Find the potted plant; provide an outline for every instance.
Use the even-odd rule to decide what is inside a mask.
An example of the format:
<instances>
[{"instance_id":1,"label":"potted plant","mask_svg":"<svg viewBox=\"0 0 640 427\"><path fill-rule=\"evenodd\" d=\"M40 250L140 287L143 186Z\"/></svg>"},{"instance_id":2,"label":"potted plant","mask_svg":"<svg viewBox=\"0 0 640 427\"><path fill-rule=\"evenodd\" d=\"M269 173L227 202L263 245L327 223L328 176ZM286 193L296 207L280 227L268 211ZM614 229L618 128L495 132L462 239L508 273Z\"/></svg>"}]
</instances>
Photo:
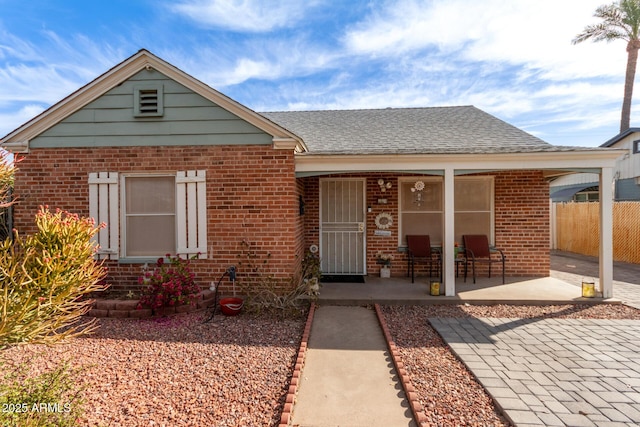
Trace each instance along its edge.
<instances>
[{"instance_id":1,"label":"potted plant","mask_svg":"<svg viewBox=\"0 0 640 427\"><path fill-rule=\"evenodd\" d=\"M376 255L377 263L381 265L380 274L380 278L390 278L391 268L391 263L394 258L393 254L388 254L378 251Z\"/></svg>"}]
</instances>

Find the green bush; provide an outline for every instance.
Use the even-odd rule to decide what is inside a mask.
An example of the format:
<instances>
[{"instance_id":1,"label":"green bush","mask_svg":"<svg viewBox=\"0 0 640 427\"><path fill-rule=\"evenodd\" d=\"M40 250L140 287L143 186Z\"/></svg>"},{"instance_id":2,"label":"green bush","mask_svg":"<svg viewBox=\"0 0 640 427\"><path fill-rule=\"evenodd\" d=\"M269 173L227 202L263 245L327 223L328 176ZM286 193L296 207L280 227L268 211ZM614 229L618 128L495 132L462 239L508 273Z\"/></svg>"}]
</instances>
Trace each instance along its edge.
<instances>
[{"instance_id":1,"label":"green bush","mask_svg":"<svg viewBox=\"0 0 640 427\"><path fill-rule=\"evenodd\" d=\"M76 373L66 362L52 370L31 378L27 376L28 367L26 364L8 367L1 365L5 373L0 384L0 426L43 427L64 427L77 425L77 420L83 415L82 400L79 390L75 384Z\"/></svg>"},{"instance_id":2,"label":"green bush","mask_svg":"<svg viewBox=\"0 0 640 427\"><path fill-rule=\"evenodd\" d=\"M40 343L51 344L61 340L93 331L96 326L95 319L82 321L82 317L91 307L92 301L87 298L90 293L105 290L99 283L106 273L104 267L94 259L96 246L91 239L99 230L91 219L58 210L55 214L42 207L36 216L37 233L23 239L16 235L14 244L8 239L0 245L0 308L2 316L0 320L0 348L20 343Z\"/></svg>"}]
</instances>

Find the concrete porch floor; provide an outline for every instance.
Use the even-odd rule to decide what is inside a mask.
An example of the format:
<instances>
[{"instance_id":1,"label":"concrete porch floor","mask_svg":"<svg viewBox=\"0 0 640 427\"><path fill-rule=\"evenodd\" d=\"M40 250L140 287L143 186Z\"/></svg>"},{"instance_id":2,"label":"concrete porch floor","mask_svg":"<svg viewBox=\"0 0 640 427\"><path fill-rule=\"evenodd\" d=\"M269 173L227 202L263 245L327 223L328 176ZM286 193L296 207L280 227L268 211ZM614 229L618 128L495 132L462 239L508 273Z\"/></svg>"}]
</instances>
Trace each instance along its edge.
<instances>
[{"instance_id":1,"label":"concrete porch floor","mask_svg":"<svg viewBox=\"0 0 640 427\"><path fill-rule=\"evenodd\" d=\"M456 296L448 297L443 295L435 296L430 295L430 279L425 277L416 277L414 284L410 278L400 277L382 278L371 276L365 276L365 283L322 283L318 303L329 305L357 305L378 303L385 305L419 305L442 304L461 304L465 303L481 305L498 304L543 305L585 303L621 303L619 299L585 298L581 296L581 287L553 277L532 278L518 277L507 277L504 286L500 277L478 277L475 285L470 277L465 283L461 277L456 279Z\"/></svg>"}]
</instances>

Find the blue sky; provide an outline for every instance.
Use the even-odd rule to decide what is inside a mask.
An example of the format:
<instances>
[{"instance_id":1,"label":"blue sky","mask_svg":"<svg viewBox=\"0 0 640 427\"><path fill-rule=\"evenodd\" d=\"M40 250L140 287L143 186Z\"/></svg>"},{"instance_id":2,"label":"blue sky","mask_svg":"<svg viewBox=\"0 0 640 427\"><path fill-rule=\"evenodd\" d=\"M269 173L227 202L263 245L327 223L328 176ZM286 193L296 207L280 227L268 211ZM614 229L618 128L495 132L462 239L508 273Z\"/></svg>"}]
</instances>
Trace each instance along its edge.
<instances>
[{"instance_id":1,"label":"blue sky","mask_svg":"<svg viewBox=\"0 0 640 427\"><path fill-rule=\"evenodd\" d=\"M203 0L114 0L104 1L0 0L0 135L4 135L139 50L143 47L255 111L265 111L474 105L555 145L598 146L618 133L626 59L625 42L571 44L571 39L588 24L597 22L592 13L608 0ZM630 125L635 127L640 112L634 103Z\"/></svg>"}]
</instances>

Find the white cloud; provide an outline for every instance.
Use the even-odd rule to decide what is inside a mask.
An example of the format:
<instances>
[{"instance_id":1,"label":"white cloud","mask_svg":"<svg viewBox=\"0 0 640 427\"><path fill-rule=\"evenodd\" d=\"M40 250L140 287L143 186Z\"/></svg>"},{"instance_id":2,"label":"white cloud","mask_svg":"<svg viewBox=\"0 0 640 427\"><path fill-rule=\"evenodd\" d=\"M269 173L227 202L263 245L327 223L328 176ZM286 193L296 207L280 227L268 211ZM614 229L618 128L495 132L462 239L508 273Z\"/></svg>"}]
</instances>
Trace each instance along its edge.
<instances>
[{"instance_id":1,"label":"white cloud","mask_svg":"<svg viewBox=\"0 0 640 427\"><path fill-rule=\"evenodd\" d=\"M38 33L39 39L28 40L22 39L0 28L0 32L6 44L0 44L0 135L4 135L33 117L49 106L59 101L109 69L126 57L120 49L113 48L107 44L100 44L85 36L79 35L66 40L53 31L42 31Z\"/></svg>"},{"instance_id":2,"label":"white cloud","mask_svg":"<svg viewBox=\"0 0 640 427\"><path fill-rule=\"evenodd\" d=\"M318 1L282 0L183 0L172 7L173 10L197 22L215 27L244 32L265 32L280 28L285 28L293 26L303 19L309 8L315 5Z\"/></svg>"},{"instance_id":3,"label":"white cloud","mask_svg":"<svg viewBox=\"0 0 640 427\"><path fill-rule=\"evenodd\" d=\"M22 60L29 59L35 56L33 46L29 43L15 36L3 28L0 22L0 60L5 60L8 58L14 58Z\"/></svg>"},{"instance_id":4,"label":"white cloud","mask_svg":"<svg viewBox=\"0 0 640 427\"><path fill-rule=\"evenodd\" d=\"M617 131L626 55L623 43L584 43L575 47L570 40L588 24L596 21L591 15L604 0L384 0L369 2L368 14L352 20L364 5L358 1L353 14L330 20L338 0L280 0L177 0L170 16L159 14L173 26L176 12L181 16L180 40L164 34L151 36L134 25L128 33L99 38L95 34L67 36L51 31L35 30L28 42L0 29L0 118L9 131L35 115L42 108L61 99L126 58L142 45L195 77L258 110L297 109L416 107L471 104L542 136L547 124L577 130L608 126ZM25 105L36 105L29 116Z\"/></svg>"},{"instance_id":5,"label":"white cloud","mask_svg":"<svg viewBox=\"0 0 640 427\"><path fill-rule=\"evenodd\" d=\"M4 112L0 111L0 137L4 136L18 127L35 117L46 109L40 105L26 105L16 111Z\"/></svg>"},{"instance_id":6,"label":"white cloud","mask_svg":"<svg viewBox=\"0 0 640 427\"><path fill-rule=\"evenodd\" d=\"M0 58L0 105L10 102L37 102L50 104L58 101L114 66L125 57L121 50L99 44L84 36L77 36L67 41L52 31L42 31L43 40L39 42L26 41L6 32L2 35L12 42L12 47L4 49L0 45L0 53L4 50Z\"/></svg>"},{"instance_id":7,"label":"white cloud","mask_svg":"<svg viewBox=\"0 0 640 427\"><path fill-rule=\"evenodd\" d=\"M242 42L237 42L232 45L219 44L216 48L206 47L197 47L198 54L197 58L191 54L174 56L166 57L191 74L218 89L242 83L252 79L267 81L290 78L300 78L314 73L337 68L340 53L328 51L308 40L305 36L300 35L293 39L287 37L263 39L257 42L253 40ZM228 54L234 52L233 56Z\"/></svg>"},{"instance_id":8,"label":"white cloud","mask_svg":"<svg viewBox=\"0 0 640 427\"><path fill-rule=\"evenodd\" d=\"M372 10L370 15L347 31L343 40L347 49L355 54L364 55L394 57L411 54L430 48L470 61L491 61L522 65L547 70L545 78L585 77L597 75L623 75L626 58L625 47L621 42L614 45L587 43L577 46L571 45L571 40L589 23L593 22L593 13L603 0L521 0L509 2L502 0L484 0L480 2L472 0L397 0L385 2L380 8Z\"/></svg>"},{"instance_id":9,"label":"white cloud","mask_svg":"<svg viewBox=\"0 0 640 427\"><path fill-rule=\"evenodd\" d=\"M626 60L625 42L571 44L571 40L587 25L598 21L592 14L603 0L521 0L509 2L502 0L388 0L381 3L373 3L369 15L347 29L342 40L345 50L356 56L387 62L404 78L420 81L415 90L429 91L431 105L452 105L471 104L498 116L535 129L543 124L563 123L566 129L580 130L610 127L614 133L618 123ZM634 107L632 118L638 113Z\"/></svg>"}]
</instances>

